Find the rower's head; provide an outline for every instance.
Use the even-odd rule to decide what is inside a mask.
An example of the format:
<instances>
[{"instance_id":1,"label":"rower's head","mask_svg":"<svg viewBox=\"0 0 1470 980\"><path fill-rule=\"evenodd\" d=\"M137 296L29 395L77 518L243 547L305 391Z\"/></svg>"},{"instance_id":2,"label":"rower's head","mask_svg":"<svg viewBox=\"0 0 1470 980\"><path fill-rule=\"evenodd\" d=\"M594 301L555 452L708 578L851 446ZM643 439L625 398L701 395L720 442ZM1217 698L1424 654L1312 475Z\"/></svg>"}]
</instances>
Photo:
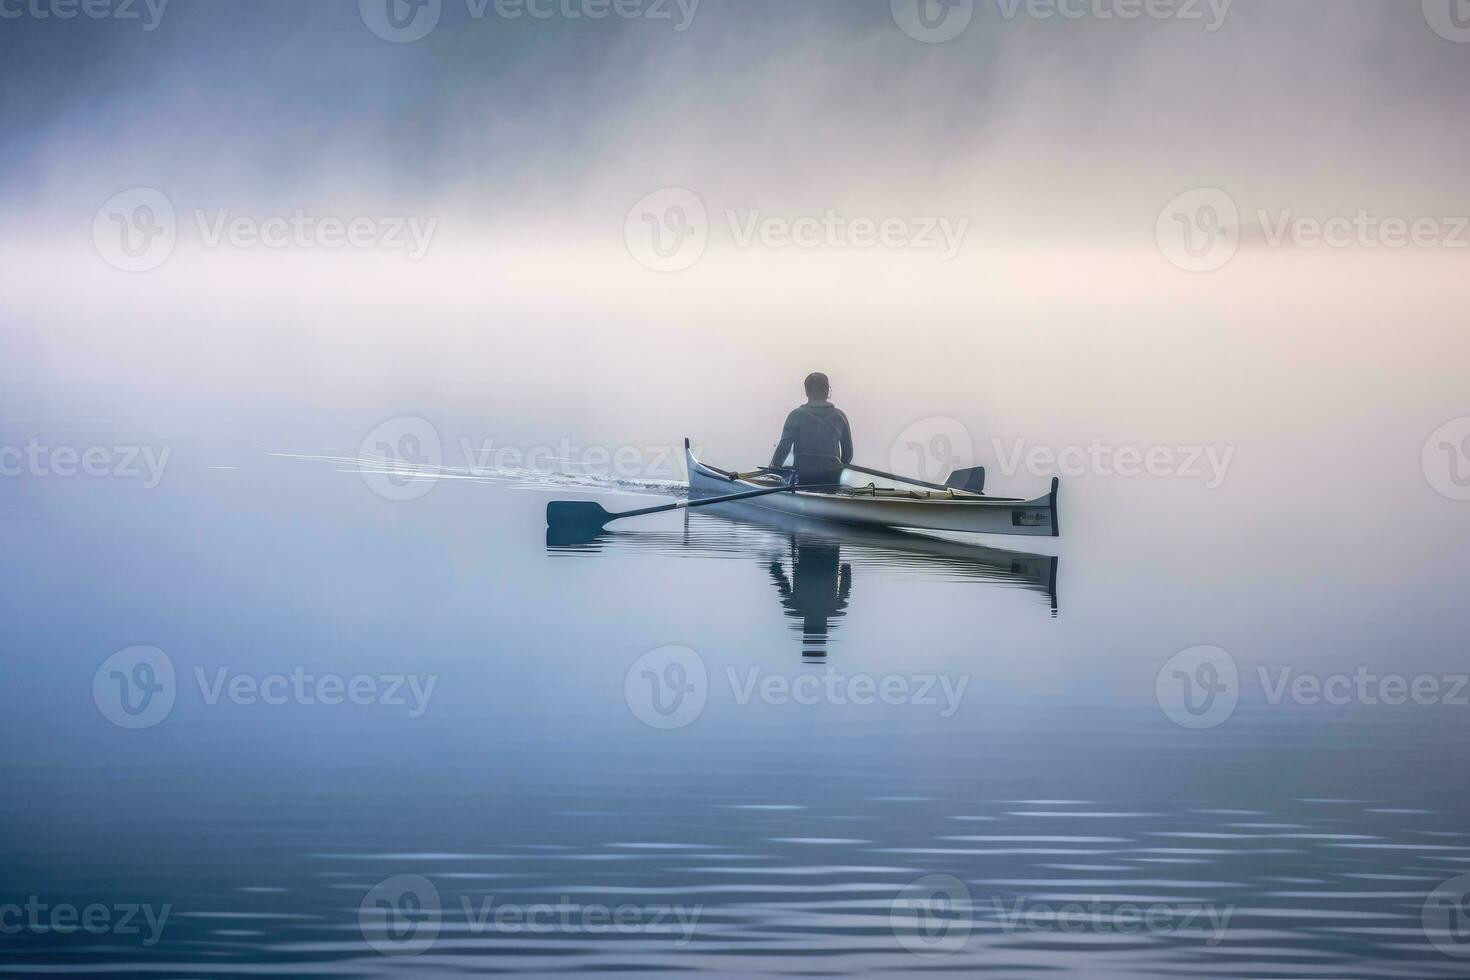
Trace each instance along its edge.
<instances>
[{"instance_id":1,"label":"rower's head","mask_svg":"<svg viewBox=\"0 0 1470 980\"><path fill-rule=\"evenodd\" d=\"M830 381L824 373L812 373L806 377L804 384L806 394L810 400L823 401L828 399L831 389Z\"/></svg>"}]
</instances>

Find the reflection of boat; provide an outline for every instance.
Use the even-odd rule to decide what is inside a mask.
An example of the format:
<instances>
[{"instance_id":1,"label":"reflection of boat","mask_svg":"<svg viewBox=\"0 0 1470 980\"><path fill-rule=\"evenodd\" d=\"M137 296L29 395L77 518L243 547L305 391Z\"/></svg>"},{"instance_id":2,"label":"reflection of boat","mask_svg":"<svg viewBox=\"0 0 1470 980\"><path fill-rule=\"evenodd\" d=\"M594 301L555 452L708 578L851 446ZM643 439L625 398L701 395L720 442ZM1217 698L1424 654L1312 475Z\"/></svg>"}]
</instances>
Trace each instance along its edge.
<instances>
[{"instance_id":1,"label":"reflection of boat","mask_svg":"<svg viewBox=\"0 0 1470 980\"><path fill-rule=\"evenodd\" d=\"M903 531L843 525L785 514L748 503L721 504L699 512L686 512L681 530L604 531L591 538L562 538L548 531L547 546L555 552L572 553L626 548L655 551L673 555L742 559L755 558L768 566L789 554L792 571L787 584L791 598L782 592L783 607L789 601L799 608L805 594L794 581L810 568L815 580L836 581L837 597L844 606L851 589L852 569L870 568L928 579L982 583L1025 590L1044 596L1054 614L1058 608L1057 580L1059 560L1055 557L993 548ZM804 556L814 563L797 569ZM847 583L842 582L844 564L848 566Z\"/></svg>"},{"instance_id":2,"label":"reflection of boat","mask_svg":"<svg viewBox=\"0 0 1470 980\"><path fill-rule=\"evenodd\" d=\"M836 492L789 492L760 497L757 506L799 516L862 526L1058 537L1057 499L1060 481L1054 479L1049 495L1033 500L990 497L971 488L967 480L956 486L941 486L851 465L841 474L842 489ZM685 441L691 498L710 497L780 486L786 477L767 471L742 474L725 471L699 461Z\"/></svg>"},{"instance_id":3,"label":"reflection of boat","mask_svg":"<svg viewBox=\"0 0 1470 980\"><path fill-rule=\"evenodd\" d=\"M691 515L685 525L693 525L699 520L736 523L783 533L793 542L809 546L822 541L841 548L844 558L859 566L868 565L905 570L925 577L956 581L978 581L1024 589L1044 595L1053 611L1058 609L1057 580L1059 561L1057 557L994 548L900 530L836 525L826 521L773 512L752 502L716 505L717 514Z\"/></svg>"}]
</instances>

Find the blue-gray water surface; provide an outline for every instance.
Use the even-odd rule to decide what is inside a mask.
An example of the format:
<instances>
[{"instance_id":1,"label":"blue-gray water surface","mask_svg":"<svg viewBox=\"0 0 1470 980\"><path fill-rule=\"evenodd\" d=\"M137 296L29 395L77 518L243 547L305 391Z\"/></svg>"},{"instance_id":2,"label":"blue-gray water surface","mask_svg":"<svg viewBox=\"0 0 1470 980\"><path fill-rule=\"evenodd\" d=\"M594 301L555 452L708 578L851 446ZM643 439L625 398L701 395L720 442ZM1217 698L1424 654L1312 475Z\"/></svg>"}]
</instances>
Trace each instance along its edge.
<instances>
[{"instance_id":1,"label":"blue-gray water surface","mask_svg":"<svg viewBox=\"0 0 1470 980\"><path fill-rule=\"evenodd\" d=\"M123 976L569 974L616 970L737 976L980 973L995 976L1456 977L1470 969L1464 919L1470 840L1464 780L1470 713L1457 689L1464 555L1425 547L1417 570L1372 535L1356 540L1311 523L1312 501L1284 501L1258 522L1256 503L1140 483L1124 494L1064 487L1065 537L964 543L788 523L759 513L658 515L584 542L545 539L544 503L568 495L628 508L654 502L610 485L593 494L529 480L442 480L418 500L387 500L349 467L251 450L194 454L183 448L158 489L113 479L10 482L0 525L6 656L1 973Z\"/></svg>"}]
</instances>

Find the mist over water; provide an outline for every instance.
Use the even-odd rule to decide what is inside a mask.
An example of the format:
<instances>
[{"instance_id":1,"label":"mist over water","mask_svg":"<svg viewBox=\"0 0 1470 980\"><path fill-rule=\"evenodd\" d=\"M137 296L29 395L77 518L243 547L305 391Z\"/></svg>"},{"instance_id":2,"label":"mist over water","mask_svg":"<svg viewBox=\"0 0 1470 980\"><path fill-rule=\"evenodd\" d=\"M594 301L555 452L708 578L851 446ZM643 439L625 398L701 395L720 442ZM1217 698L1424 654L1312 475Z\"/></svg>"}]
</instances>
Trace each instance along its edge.
<instances>
[{"instance_id":1,"label":"mist over water","mask_svg":"<svg viewBox=\"0 0 1470 980\"><path fill-rule=\"evenodd\" d=\"M58 415L145 416L174 426L206 419L228 425L333 425L352 436L406 409L520 441L551 433L604 441L677 441L689 425L739 455L759 454L801 374L816 366L838 378L843 404L879 452L913 420L944 414L986 431L1072 440L1176 423L1194 438L1268 439L1284 425L1393 413L1431 431L1453 407L1466 333L1459 329L1459 250L1253 248L1216 274L1188 277L1160 256L1154 225L1168 201L1191 187L1225 188L1251 226L1260 210L1308 215L1456 215L1470 210L1456 162L1466 153L1464 128L1448 124L1467 70L1463 47L1436 37L1420 11L1382 2L1228 4L1225 20L1034 17L982 1L965 33L943 45L915 43L877 3L700 3L682 32L679 19L473 17L474 7L451 2L423 41L393 45L373 35L352 3L175 4L151 32L126 21L20 19L6 24L5 169L7 386ZM316 216L405 217L435 223L426 250L207 247L201 229L225 214L261 219L300 211ZM733 229L758 216L793 220L831 211L843 220L932 217L967 223L955 258L920 249L739 247ZM124 275L99 260L88 230L106 199L137 185L161 189L180 216L176 254L148 275ZM633 204L658 187L690 188L709 209L710 249L681 275L656 275L630 257L623 230Z\"/></svg>"}]
</instances>

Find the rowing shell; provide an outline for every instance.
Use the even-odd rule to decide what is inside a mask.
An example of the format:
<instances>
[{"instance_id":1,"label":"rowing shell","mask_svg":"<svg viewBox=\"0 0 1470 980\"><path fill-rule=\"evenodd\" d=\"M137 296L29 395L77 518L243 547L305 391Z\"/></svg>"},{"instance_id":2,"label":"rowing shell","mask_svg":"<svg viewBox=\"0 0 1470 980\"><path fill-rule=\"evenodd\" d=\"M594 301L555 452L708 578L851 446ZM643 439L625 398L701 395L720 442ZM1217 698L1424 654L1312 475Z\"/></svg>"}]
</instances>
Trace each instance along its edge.
<instances>
[{"instance_id":1,"label":"rowing shell","mask_svg":"<svg viewBox=\"0 0 1470 980\"><path fill-rule=\"evenodd\" d=\"M750 500L749 505L820 520L863 526L1049 537L1059 537L1057 506L1059 480L1053 479L1050 494L1033 500L1002 498L905 478L851 465L841 475L842 490L833 493L795 491ZM691 499L696 499L779 486L783 478L771 473L743 474L722 470L697 460L687 439L685 445Z\"/></svg>"}]
</instances>

